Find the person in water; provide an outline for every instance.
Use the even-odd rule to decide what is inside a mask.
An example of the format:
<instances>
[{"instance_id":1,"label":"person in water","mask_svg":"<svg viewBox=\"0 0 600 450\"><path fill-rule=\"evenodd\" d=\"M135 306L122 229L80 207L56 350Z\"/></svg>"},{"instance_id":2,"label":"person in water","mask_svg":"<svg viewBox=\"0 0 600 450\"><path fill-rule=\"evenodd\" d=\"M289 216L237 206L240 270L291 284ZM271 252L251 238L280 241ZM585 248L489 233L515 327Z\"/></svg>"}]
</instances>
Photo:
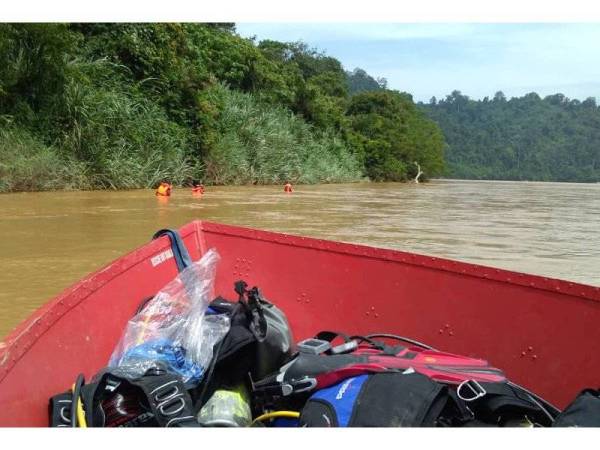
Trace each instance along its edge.
<instances>
[{"instance_id":1,"label":"person in water","mask_svg":"<svg viewBox=\"0 0 600 450\"><path fill-rule=\"evenodd\" d=\"M172 186L169 182L168 180L164 180L163 179L156 190L155 195L158 196L165 197L169 197L171 194Z\"/></svg>"},{"instance_id":2,"label":"person in water","mask_svg":"<svg viewBox=\"0 0 600 450\"><path fill-rule=\"evenodd\" d=\"M288 180L284 186L284 192L288 193L292 193L293 191L291 183Z\"/></svg>"},{"instance_id":3,"label":"person in water","mask_svg":"<svg viewBox=\"0 0 600 450\"><path fill-rule=\"evenodd\" d=\"M203 184L202 183L195 180L192 183L192 194L195 195L200 195L204 194L205 189Z\"/></svg>"}]
</instances>

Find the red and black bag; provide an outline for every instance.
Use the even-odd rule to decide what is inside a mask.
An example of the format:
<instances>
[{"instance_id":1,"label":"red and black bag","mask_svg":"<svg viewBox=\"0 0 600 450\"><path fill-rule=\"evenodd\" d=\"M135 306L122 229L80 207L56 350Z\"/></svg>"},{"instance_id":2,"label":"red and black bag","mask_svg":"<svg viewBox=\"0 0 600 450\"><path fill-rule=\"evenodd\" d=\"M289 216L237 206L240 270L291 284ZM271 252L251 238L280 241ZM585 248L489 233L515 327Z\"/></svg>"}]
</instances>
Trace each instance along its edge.
<instances>
[{"instance_id":1,"label":"red and black bag","mask_svg":"<svg viewBox=\"0 0 600 450\"><path fill-rule=\"evenodd\" d=\"M491 366L487 361L439 351L416 341L393 335L347 336L339 333L323 332L315 336L319 341L331 341L340 335L344 340L343 344L318 353L302 352L269 377L253 384L254 402L264 408L279 408L283 405L303 408L304 425L311 426L316 411L320 411L334 423L344 423L356 426L454 426L469 423L495 425L525 419L543 426L549 426L559 411L538 397L509 381L501 370ZM410 345L391 345L373 340L380 336L404 341ZM350 386L354 386L354 400L341 402ZM375 416L368 413L374 408L382 413ZM324 407L325 398L336 399ZM398 421L398 414L406 414L406 419ZM336 406L347 415L337 413ZM323 408L330 410L331 414L325 413Z\"/></svg>"}]
</instances>

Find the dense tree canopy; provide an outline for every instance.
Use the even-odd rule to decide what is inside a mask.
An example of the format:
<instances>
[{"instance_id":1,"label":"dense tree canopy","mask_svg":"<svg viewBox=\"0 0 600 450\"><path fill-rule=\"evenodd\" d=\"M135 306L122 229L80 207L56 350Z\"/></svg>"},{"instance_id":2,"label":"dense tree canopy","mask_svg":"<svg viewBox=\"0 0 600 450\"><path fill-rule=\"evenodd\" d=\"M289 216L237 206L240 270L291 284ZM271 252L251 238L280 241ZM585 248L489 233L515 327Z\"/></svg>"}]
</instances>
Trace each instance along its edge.
<instances>
[{"instance_id":1,"label":"dense tree canopy","mask_svg":"<svg viewBox=\"0 0 600 450\"><path fill-rule=\"evenodd\" d=\"M234 24L84 24L0 24L0 190L59 188L125 188L150 186L165 176L180 184L197 177L213 183L277 183L288 177L297 182L327 182L357 180L367 176L375 180L405 180L413 176L415 160L424 168L426 177L439 173L443 166L442 154L444 143L438 127L417 110L409 95L387 90L385 80L375 80L359 68L348 74L338 60L300 42L256 41L238 36ZM10 150L30 148L16 157ZM29 179L35 171L35 183Z\"/></svg>"},{"instance_id":2,"label":"dense tree canopy","mask_svg":"<svg viewBox=\"0 0 600 450\"><path fill-rule=\"evenodd\" d=\"M346 72L348 89L350 94L354 94L364 92L383 90L387 88L387 80L384 78L380 78L376 79L372 77L364 70L360 68L356 68L352 71Z\"/></svg>"},{"instance_id":3,"label":"dense tree canopy","mask_svg":"<svg viewBox=\"0 0 600 450\"><path fill-rule=\"evenodd\" d=\"M360 153L369 177L374 180L403 180L416 174L416 163L420 164L427 176L440 174L443 169L443 152L444 140L439 128L429 120L415 106L410 95L391 91L378 91L359 94L352 97L348 111L351 122L351 135L356 147L360 148Z\"/></svg>"},{"instance_id":4,"label":"dense tree canopy","mask_svg":"<svg viewBox=\"0 0 600 450\"><path fill-rule=\"evenodd\" d=\"M441 126L448 144L446 155L447 165L446 176L452 178L600 182L600 111L593 97L583 101L569 99L562 94L551 95L542 99L538 94L532 93L508 100L502 92L497 92L491 100L487 97L478 101L472 100L458 91L454 91L440 102L434 99L427 105L420 105L421 109Z\"/></svg>"}]
</instances>

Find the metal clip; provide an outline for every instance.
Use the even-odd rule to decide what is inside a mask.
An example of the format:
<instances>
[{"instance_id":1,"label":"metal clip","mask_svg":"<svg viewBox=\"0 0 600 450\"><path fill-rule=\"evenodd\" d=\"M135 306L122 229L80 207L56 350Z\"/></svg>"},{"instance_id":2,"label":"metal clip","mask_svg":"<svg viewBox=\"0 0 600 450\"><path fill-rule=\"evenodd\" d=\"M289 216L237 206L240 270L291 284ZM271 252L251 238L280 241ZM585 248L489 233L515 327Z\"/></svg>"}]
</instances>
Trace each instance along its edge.
<instances>
[{"instance_id":1,"label":"metal clip","mask_svg":"<svg viewBox=\"0 0 600 450\"><path fill-rule=\"evenodd\" d=\"M317 379L310 377L306 376L299 380L295 380L288 382L293 388L293 393L297 393L309 391L313 390L317 385Z\"/></svg>"},{"instance_id":2,"label":"metal clip","mask_svg":"<svg viewBox=\"0 0 600 450\"><path fill-rule=\"evenodd\" d=\"M185 401L183 398L183 393L176 396L168 399L161 403L157 405L157 409L165 416L171 416L176 415L183 411L185 407Z\"/></svg>"},{"instance_id":3,"label":"metal clip","mask_svg":"<svg viewBox=\"0 0 600 450\"><path fill-rule=\"evenodd\" d=\"M456 393L459 398L466 402L471 402L480 398L486 395L487 393L480 383L475 380L464 380L457 388ZM462 395L460 390L464 390L465 386L470 390L469 396Z\"/></svg>"}]
</instances>

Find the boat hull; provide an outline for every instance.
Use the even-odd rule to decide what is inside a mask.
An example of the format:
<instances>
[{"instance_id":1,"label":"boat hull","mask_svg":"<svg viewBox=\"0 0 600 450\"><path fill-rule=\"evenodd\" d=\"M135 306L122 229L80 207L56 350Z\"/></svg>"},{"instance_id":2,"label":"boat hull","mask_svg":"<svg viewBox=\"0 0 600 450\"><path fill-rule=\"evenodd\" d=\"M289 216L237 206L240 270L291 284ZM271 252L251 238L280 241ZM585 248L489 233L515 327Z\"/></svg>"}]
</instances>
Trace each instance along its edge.
<instances>
[{"instance_id":1,"label":"boat hull","mask_svg":"<svg viewBox=\"0 0 600 450\"><path fill-rule=\"evenodd\" d=\"M337 330L357 334L384 332L408 336L449 352L487 359L492 365L503 369L510 378L562 407L584 387L596 386L600 369L600 361L595 355L595 343L600 340L600 288L411 253L327 241L197 221L182 227L180 234L193 259L197 259L210 248L216 248L222 258L218 266L214 293L234 299L233 282L240 279L261 287L265 296L285 310L297 340L310 337L320 330ZM168 239L163 237L145 245L86 278L42 307L10 334L0 348L0 426L46 426L48 397L68 388L79 372L89 378L105 365L125 326L143 298L154 294L177 274Z\"/></svg>"}]
</instances>

